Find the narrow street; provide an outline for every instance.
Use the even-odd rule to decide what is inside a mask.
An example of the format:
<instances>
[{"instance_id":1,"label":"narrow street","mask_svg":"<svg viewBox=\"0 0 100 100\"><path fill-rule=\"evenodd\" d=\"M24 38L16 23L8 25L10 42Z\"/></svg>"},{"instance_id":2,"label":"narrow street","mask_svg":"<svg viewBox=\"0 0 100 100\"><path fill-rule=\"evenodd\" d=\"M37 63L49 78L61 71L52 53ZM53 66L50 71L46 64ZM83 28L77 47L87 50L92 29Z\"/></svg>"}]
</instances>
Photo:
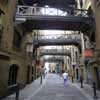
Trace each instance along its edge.
<instances>
[{"instance_id":1,"label":"narrow street","mask_svg":"<svg viewBox=\"0 0 100 100\"><path fill-rule=\"evenodd\" d=\"M93 98L89 96L87 92L85 94L85 92L80 90L79 88L80 88L80 85L78 85L79 87L75 86L75 84L72 84L69 80L67 87L64 87L62 78L58 75L54 74L48 74L44 80L43 78L43 83L44 84L40 85L40 81L38 78L37 82L33 82L33 83L27 86L27 87L20 91L20 95L19 100L93 100ZM15 100L15 95L16 94L12 95L2 100Z\"/></svg>"},{"instance_id":2,"label":"narrow street","mask_svg":"<svg viewBox=\"0 0 100 100\"><path fill-rule=\"evenodd\" d=\"M89 100L89 98L87 98L79 91L81 90L79 90L69 82L68 86L66 87L64 87L62 78L54 74L49 74L46 78L46 82L43 86L38 92L38 93L32 96L30 100Z\"/></svg>"},{"instance_id":3,"label":"narrow street","mask_svg":"<svg viewBox=\"0 0 100 100\"><path fill-rule=\"evenodd\" d=\"M100 0L0 0L0 100L96 100L100 100ZM68 80L66 85L65 87L66 80Z\"/></svg>"}]
</instances>

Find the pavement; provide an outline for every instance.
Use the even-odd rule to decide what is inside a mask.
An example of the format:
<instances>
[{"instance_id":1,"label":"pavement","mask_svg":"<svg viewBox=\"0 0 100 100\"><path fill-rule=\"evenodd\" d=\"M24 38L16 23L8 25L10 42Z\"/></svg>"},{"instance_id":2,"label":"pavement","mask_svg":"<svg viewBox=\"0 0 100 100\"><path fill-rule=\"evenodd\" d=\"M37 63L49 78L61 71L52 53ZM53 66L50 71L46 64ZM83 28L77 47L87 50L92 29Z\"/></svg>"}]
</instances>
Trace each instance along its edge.
<instances>
[{"instance_id":1,"label":"pavement","mask_svg":"<svg viewBox=\"0 0 100 100\"><path fill-rule=\"evenodd\" d=\"M88 84L84 83L83 86L83 88L81 88L81 84L78 82L76 82L71 85L73 85L77 88L85 95L89 98L91 99L89 100L94 100L94 94L93 89L93 85ZM96 90L97 97L96 100L100 100L100 91L98 90Z\"/></svg>"},{"instance_id":2,"label":"pavement","mask_svg":"<svg viewBox=\"0 0 100 100\"><path fill-rule=\"evenodd\" d=\"M42 86L40 83L40 79L35 80L34 82L28 85L23 89L20 92L19 100L94 100L93 97L93 88L87 84L84 84L84 88L82 88L80 87L80 83L74 82L75 83L71 83L69 80L66 86L63 85L63 80L59 75L53 74L48 74L44 80L43 78L43 82ZM9 96L1 100L15 100L15 94L13 94ZM95 100L100 100L100 91L97 91L97 93L98 99Z\"/></svg>"}]
</instances>

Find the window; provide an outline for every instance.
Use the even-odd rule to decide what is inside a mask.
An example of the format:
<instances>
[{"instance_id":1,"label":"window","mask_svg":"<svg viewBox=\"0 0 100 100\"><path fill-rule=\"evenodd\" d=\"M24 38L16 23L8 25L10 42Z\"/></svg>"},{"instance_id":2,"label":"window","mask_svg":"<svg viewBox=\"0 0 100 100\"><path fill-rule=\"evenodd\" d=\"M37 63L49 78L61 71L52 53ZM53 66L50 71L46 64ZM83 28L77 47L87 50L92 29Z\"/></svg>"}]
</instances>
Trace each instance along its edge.
<instances>
[{"instance_id":1,"label":"window","mask_svg":"<svg viewBox=\"0 0 100 100\"><path fill-rule=\"evenodd\" d=\"M1 42L3 31L3 27L4 26L0 25L0 44L1 46Z\"/></svg>"},{"instance_id":2,"label":"window","mask_svg":"<svg viewBox=\"0 0 100 100\"><path fill-rule=\"evenodd\" d=\"M24 5L23 4L22 0L18 0L18 4L20 5Z\"/></svg>"},{"instance_id":3,"label":"window","mask_svg":"<svg viewBox=\"0 0 100 100\"><path fill-rule=\"evenodd\" d=\"M16 84L17 80L18 67L17 65L12 65L11 67L10 65L9 75L8 82L8 86L15 84Z\"/></svg>"},{"instance_id":4,"label":"window","mask_svg":"<svg viewBox=\"0 0 100 100\"><path fill-rule=\"evenodd\" d=\"M93 16L93 11L91 7L91 5L88 9L87 15L89 16Z\"/></svg>"},{"instance_id":5,"label":"window","mask_svg":"<svg viewBox=\"0 0 100 100\"><path fill-rule=\"evenodd\" d=\"M14 29L14 38L13 43L15 47L20 48L21 40L21 36L19 32L18 33L17 29Z\"/></svg>"}]
</instances>

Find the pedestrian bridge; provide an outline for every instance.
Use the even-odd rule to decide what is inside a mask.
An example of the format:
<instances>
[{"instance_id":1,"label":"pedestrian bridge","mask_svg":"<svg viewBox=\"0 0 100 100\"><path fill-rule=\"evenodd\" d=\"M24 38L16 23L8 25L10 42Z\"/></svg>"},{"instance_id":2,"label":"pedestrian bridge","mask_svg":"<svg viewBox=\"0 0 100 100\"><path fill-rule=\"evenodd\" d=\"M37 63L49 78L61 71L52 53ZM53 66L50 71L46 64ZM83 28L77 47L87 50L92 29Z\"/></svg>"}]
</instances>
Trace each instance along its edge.
<instances>
[{"instance_id":1,"label":"pedestrian bridge","mask_svg":"<svg viewBox=\"0 0 100 100\"><path fill-rule=\"evenodd\" d=\"M63 64L64 60L63 58L59 58L55 57L57 58L53 57L51 57L46 59L45 57L44 61L47 62L53 62L57 63L62 62Z\"/></svg>"},{"instance_id":2,"label":"pedestrian bridge","mask_svg":"<svg viewBox=\"0 0 100 100\"><path fill-rule=\"evenodd\" d=\"M71 52L69 50L63 49L49 49L51 50L47 49L48 50L44 49L40 51L40 55L42 56L43 55L58 55L67 56L71 56Z\"/></svg>"},{"instance_id":3,"label":"pedestrian bridge","mask_svg":"<svg viewBox=\"0 0 100 100\"><path fill-rule=\"evenodd\" d=\"M81 45L81 40L80 35L75 35L69 34L67 35L67 34L59 37L55 36L39 36L35 38L34 38L33 42L35 46L35 43L37 45L38 43L39 46L52 45L77 45L75 46Z\"/></svg>"},{"instance_id":4,"label":"pedestrian bridge","mask_svg":"<svg viewBox=\"0 0 100 100\"><path fill-rule=\"evenodd\" d=\"M35 6L37 7L29 6L18 6L17 9L16 16L16 20L15 18L16 23L21 23L26 21L27 20L31 20L29 21L33 23L32 27L34 28L32 29L54 29L69 30L79 30L80 26L83 22L84 25L84 23L88 24L92 21L92 17L91 19L87 14L87 11L85 10L76 10L73 12L67 10L65 11L60 10L60 9L45 7L39 7Z\"/></svg>"},{"instance_id":5,"label":"pedestrian bridge","mask_svg":"<svg viewBox=\"0 0 100 100\"><path fill-rule=\"evenodd\" d=\"M34 40L33 42L34 44L38 44L40 46L44 46L49 45L47 46L52 45L74 45L79 46L80 44L80 42L75 40L70 40L64 39L66 40L58 39L53 40L55 39L40 39L38 40Z\"/></svg>"}]
</instances>

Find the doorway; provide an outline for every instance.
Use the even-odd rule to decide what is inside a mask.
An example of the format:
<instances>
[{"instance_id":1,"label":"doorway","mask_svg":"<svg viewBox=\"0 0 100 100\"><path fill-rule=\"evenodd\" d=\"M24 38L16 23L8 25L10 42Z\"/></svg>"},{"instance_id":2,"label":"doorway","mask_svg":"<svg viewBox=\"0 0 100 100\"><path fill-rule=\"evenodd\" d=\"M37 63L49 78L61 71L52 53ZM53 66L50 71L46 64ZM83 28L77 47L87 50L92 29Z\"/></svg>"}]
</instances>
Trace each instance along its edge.
<instances>
[{"instance_id":1,"label":"doorway","mask_svg":"<svg viewBox=\"0 0 100 100\"><path fill-rule=\"evenodd\" d=\"M79 73L77 68L76 70L76 78L78 81L79 77Z\"/></svg>"},{"instance_id":2,"label":"doorway","mask_svg":"<svg viewBox=\"0 0 100 100\"><path fill-rule=\"evenodd\" d=\"M30 66L27 66L27 81L26 82L27 84L30 83Z\"/></svg>"},{"instance_id":3,"label":"doorway","mask_svg":"<svg viewBox=\"0 0 100 100\"><path fill-rule=\"evenodd\" d=\"M99 71L97 67L94 67L94 72L96 76L97 86L100 90L100 82L99 75Z\"/></svg>"}]
</instances>

